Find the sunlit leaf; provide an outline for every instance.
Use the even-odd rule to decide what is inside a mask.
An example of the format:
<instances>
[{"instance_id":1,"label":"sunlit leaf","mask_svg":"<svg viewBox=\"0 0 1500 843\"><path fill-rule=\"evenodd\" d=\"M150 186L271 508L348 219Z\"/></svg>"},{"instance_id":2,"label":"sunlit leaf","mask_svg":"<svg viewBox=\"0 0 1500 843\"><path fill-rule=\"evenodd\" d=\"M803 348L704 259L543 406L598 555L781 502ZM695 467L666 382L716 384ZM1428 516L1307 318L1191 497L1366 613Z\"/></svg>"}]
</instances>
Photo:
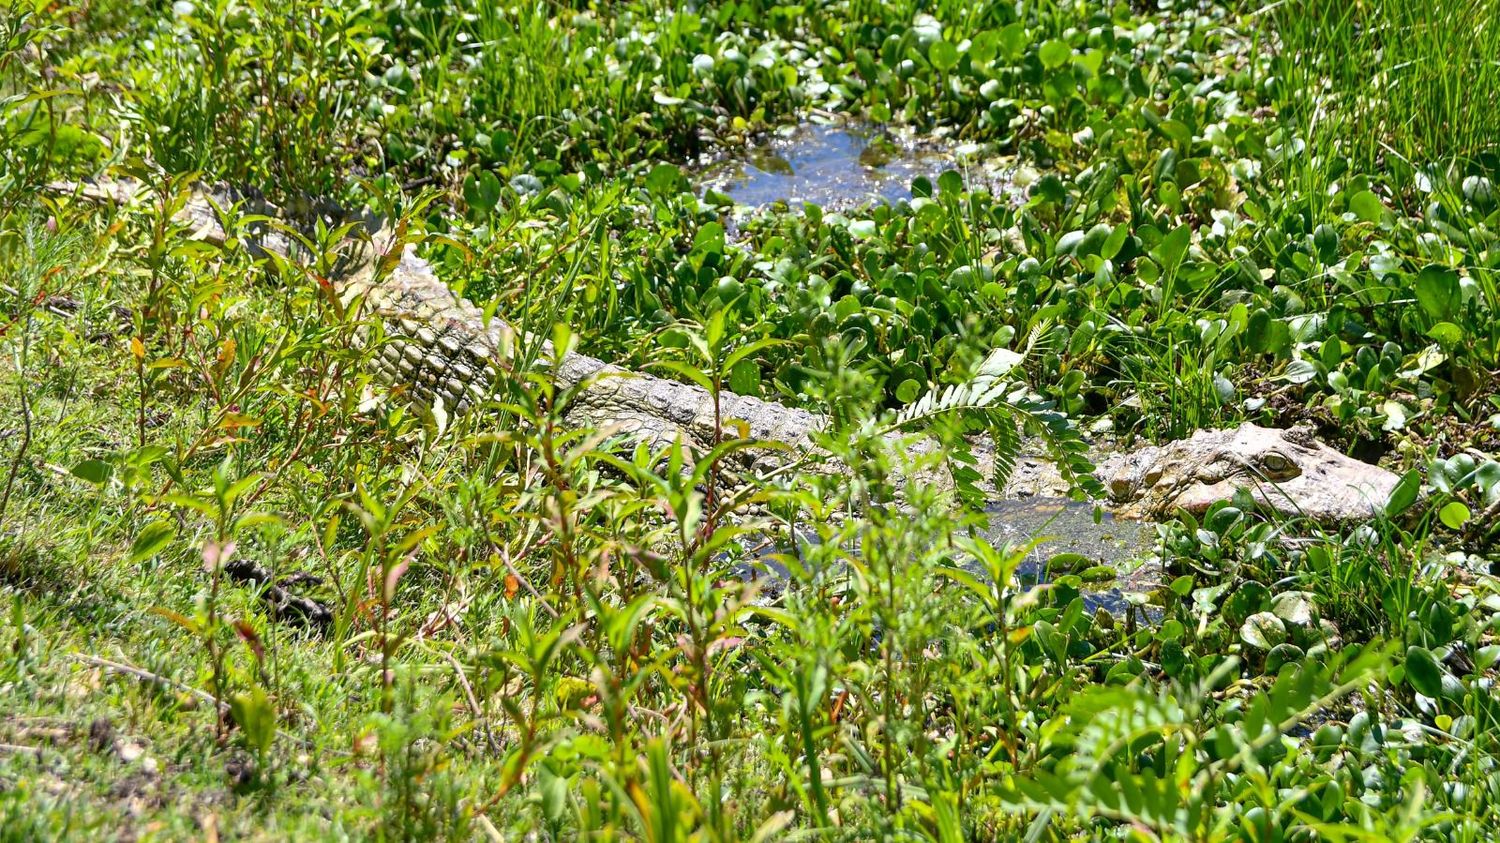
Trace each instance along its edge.
<instances>
[{"instance_id":1,"label":"sunlit leaf","mask_svg":"<svg viewBox=\"0 0 1500 843\"><path fill-rule=\"evenodd\" d=\"M132 564L144 561L160 553L167 548L176 537L176 527L169 521L157 520L148 523L137 535L130 548L128 559Z\"/></svg>"}]
</instances>

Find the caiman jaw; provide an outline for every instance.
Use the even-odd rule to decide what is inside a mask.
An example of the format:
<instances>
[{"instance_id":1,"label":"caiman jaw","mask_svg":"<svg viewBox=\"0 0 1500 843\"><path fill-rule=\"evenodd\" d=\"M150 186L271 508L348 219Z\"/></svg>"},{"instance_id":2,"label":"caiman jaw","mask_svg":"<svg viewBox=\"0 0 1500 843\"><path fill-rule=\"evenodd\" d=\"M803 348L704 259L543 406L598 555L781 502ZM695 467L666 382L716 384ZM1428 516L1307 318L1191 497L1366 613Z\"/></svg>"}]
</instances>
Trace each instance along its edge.
<instances>
[{"instance_id":1,"label":"caiman jaw","mask_svg":"<svg viewBox=\"0 0 1500 843\"><path fill-rule=\"evenodd\" d=\"M1227 452L1222 453L1173 496L1171 507L1189 511L1194 514L1202 514L1217 502L1235 498L1236 489L1248 489L1262 502L1272 501L1280 496L1290 505L1296 505L1296 499L1284 492L1288 482L1302 476L1302 470L1295 461L1277 453L1248 456Z\"/></svg>"},{"instance_id":2,"label":"caiman jaw","mask_svg":"<svg viewBox=\"0 0 1500 843\"><path fill-rule=\"evenodd\" d=\"M1302 471L1295 459L1276 451L1246 454L1223 450L1210 461L1172 497L1170 505L1197 515L1201 514L1216 502L1231 500L1239 488L1262 493L1255 496L1264 503L1281 496L1290 507L1296 505L1296 499L1286 492L1287 485L1301 476Z\"/></svg>"}]
</instances>

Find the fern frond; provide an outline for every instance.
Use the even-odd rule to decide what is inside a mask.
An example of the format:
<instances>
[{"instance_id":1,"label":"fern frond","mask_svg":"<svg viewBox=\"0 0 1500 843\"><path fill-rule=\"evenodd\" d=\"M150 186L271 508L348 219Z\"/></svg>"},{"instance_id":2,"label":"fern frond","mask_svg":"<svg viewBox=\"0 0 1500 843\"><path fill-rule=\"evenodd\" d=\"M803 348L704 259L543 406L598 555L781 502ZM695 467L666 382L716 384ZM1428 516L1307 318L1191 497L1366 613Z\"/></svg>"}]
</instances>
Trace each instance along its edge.
<instances>
[{"instance_id":1,"label":"fern frond","mask_svg":"<svg viewBox=\"0 0 1500 843\"><path fill-rule=\"evenodd\" d=\"M1014 413L1007 410L992 410L993 421L988 425L992 441L992 481L996 489L1003 489L1013 475L1023 446L1021 425L1017 423Z\"/></svg>"},{"instance_id":2,"label":"fern frond","mask_svg":"<svg viewBox=\"0 0 1500 843\"><path fill-rule=\"evenodd\" d=\"M930 392L898 412L885 431L892 433L902 430L907 430L919 423L932 421L938 417L968 411L985 411L1001 405L1005 398L1008 386L1005 382L977 378L967 383L951 385L940 391Z\"/></svg>"},{"instance_id":3,"label":"fern frond","mask_svg":"<svg viewBox=\"0 0 1500 843\"><path fill-rule=\"evenodd\" d=\"M1093 466L1087 457L1087 446L1067 418L1038 397L1021 381L1010 376L1032 355L1045 346L1052 334L1050 321L1042 320L1031 329L1020 351L999 348L991 352L969 381L930 392L897 412L882 432L889 434L924 427L930 430L944 421L956 417L965 421L954 429L981 427L991 435L992 488L1002 490L1013 474L1023 448L1023 430L1035 431L1044 441L1064 478L1090 496L1102 495L1102 487L1093 476ZM978 487L973 446L959 434L942 437L956 488L964 499L982 503L983 493Z\"/></svg>"}]
</instances>

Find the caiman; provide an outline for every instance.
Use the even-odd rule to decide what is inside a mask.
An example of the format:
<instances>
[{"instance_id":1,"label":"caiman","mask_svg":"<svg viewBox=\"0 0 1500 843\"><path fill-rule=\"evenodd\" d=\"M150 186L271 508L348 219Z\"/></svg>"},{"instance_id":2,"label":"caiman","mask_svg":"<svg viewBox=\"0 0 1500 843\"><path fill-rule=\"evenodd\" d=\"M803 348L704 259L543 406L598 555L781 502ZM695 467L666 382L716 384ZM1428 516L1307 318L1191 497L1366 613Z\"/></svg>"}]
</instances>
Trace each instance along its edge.
<instances>
[{"instance_id":1,"label":"caiman","mask_svg":"<svg viewBox=\"0 0 1500 843\"><path fill-rule=\"evenodd\" d=\"M1179 509L1197 513L1245 488L1260 504L1287 515L1330 524L1363 520L1376 514L1399 480L1393 473L1342 455L1301 430L1276 430L1247 423L1233 429L1200 431L1187 439L1095 459L1117 514L1148 519L1169 517ZM421 403L441 402L450 412L461 412L481 402L510 368L516 334L502 319L486 319L480 309L440 281L412 244L400 242L381 220L364 219L362 236L350 237L331 282L345 304L357 302L383 322L388 339L376 354L377 374ZM566 420L576 427L606 429L661 445L678 436L700 453L707 450L717 429L732 429L742 422L748 439L790 447L749 449L745 469L764 469L768 453L808 453L825 420L816 414L747 396L721 392L717 406L708 392L696 386L627 371L581 353L570 353L557 363L554 376L562 387L587 384L566 412ZM177 206L174 216L204 240L223 245L228 239L216 208L230 208L246 198L230 191L198 191ZM1023 457L999 497L1007 498L1067 492L1061 473L1046 459ZM146 194L141 184L123 179L53 187L93 201L127 204ZM257 250L293 257L301 250L294 240L264 226L245 245ZM253 211L275 215L278 209L250 200Z\"/></svg>"}]
</instances>

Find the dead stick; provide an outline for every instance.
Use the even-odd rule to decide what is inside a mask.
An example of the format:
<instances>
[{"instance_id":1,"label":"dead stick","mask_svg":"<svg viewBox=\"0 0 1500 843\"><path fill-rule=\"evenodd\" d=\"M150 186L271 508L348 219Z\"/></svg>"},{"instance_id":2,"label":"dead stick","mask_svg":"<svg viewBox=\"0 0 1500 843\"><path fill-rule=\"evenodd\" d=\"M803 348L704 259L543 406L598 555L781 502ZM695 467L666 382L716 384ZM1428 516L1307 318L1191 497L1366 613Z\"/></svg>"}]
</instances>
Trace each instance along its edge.
<instances>
[{"instance_id":1,"label":"dead stick","mask_svg":"<svg viewBox=\"0 0 1500 843\"><path fill-rule=\"evenodd\" d=\"M38 759L42 758L44 753L41 748L19 745L0 743L0 754L16 754L29 755Z\"/></svg>"},{"instance_id":2,"label":"dead stick","mask_svg":"<svg viewBox=\"0 0 1500 843\"><path fill-rule=\"evenodd\" d=\"M224 712L229 710L228 704L216 701L213 696L201 690L161 675L132 666L84 654L76 654L72 656L79 661L115 672L132 676L151 683L175 689L191 695L202 701L212 704L217 703Z\"/></svg>"},{"instance_id":3,"label":"dead stick","mask_svg":"<svg viewBox=\"0 0 1500 843\"><path fill-rule=\"evenodd\" d=\"M452 654L445 651L440 652L452 667L458 682L465 694L472 716L483 724L486 741L491 751L498 751L499 748L490 727L489 721L477 700L475 693L465 674L464 668Z\"/></svg>"}]
</instances>

